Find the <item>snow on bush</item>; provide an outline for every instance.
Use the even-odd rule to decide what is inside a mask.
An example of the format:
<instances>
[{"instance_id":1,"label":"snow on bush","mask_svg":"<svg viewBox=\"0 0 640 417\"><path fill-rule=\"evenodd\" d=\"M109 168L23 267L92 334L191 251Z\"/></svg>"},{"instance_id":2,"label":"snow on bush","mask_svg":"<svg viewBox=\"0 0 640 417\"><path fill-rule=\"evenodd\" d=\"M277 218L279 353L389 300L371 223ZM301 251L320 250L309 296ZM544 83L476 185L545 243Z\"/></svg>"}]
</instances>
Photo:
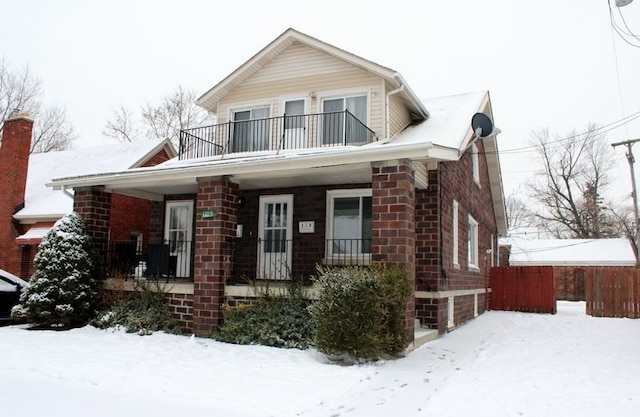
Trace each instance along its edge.
<instances>
[{"instance_id":1,"label":"snow on bush","mask_svg":"<svg viewBox=\"0 0 640 417\"><path fill-rule=\"evenodd\" d=\"M44 236L34 260L36 272L31 279L28 286L21 295L19 304L12 309L12 316L17 319L24 319L37 325L71 327L85 324L95 315L96 307L99 299L95 277L96 267L96 257L83 220L76 212L61 218L48 233Z\"/></svg>"}]
</instances>

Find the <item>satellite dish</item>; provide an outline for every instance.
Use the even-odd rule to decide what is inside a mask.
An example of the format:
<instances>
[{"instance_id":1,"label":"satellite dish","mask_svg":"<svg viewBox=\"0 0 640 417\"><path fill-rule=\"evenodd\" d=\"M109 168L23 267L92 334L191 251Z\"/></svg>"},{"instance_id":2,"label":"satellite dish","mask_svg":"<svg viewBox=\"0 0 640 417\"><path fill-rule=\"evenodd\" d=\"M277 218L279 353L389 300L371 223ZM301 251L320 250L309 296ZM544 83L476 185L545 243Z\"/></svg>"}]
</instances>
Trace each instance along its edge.
<instances>
[{"instance_id":1,"label":"satellite dish","mask_svg":"<svg viewBox=\"0 0 640 417\"><path fill-rule=\"evenodd\" d=\"M493 123L490 118L486 115L482 113L477 113L473 115L471 122L471 126L476 136L480 138L484 138L490 135L494 132L494 128Z\"/></svg>"}]
</instances>

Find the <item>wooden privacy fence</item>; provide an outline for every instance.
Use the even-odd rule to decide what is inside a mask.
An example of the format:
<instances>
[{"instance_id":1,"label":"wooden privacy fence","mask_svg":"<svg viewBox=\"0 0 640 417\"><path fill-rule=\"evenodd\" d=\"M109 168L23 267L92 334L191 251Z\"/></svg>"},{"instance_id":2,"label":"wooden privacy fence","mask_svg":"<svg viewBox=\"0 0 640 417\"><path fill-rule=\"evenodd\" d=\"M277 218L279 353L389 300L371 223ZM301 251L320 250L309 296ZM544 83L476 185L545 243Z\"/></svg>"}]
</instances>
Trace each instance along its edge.
<instances>
[{"instance_id":1,"label":"wooden privacy fence","mask_svg":"<svg viewBox=\"0 0 640 417\"><path fill-rule=\"evenodd\" d=\"M538 267L491 267L491 309L496 310L517 311L541 313L556 313L556 291L553 267L542 266Z\"/></svg>"},{"instance_id":2,"label":"wooden privacy fence","mask_svg":"<svg viewBox=\"0 0 640 417\"><path fill-rule=\"evenodd\" d=\"M586 311L588 315L599 317L617 317L640 318L640 270L632 267L604 267L600 268L589 268L585 278Z\"/></svg>"}]
</instances>

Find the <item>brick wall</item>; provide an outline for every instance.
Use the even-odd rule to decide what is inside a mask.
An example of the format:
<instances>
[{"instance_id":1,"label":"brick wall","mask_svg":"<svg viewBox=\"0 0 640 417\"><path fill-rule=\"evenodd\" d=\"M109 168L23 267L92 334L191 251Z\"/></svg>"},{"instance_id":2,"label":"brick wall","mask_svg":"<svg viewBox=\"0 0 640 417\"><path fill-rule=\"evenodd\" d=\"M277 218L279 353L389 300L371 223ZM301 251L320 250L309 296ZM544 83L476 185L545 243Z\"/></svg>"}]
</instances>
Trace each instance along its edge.
<instances>
[{"instance_id":1,"label":"brick wall","mask_svg":"<svg viewBox=\"0 0 640 417\"><path fill-rule=\"evenodd\" d=\"M75 189L74 202L74 211L78 213L83 219L87 227L89 234L98 253L103 255L103 265L107 264L104 257L107 253L107 249L111 216L111 194L105 192L96 188L87 187Z\"/></svg>"},{"instance_id":2,"label":"brick wall","mask_svg":"<svg viewBox=\"0 0 640 417\"><path fill-rule=\"evenodd\" d=\"M219 326L223 319L221 306L224 302L224 290L227 280L231 274L231 264L232 260L231 243L235 235L237 219L237 205L238 185L228 181L216 179L199 180L196 207L195 248L194 267L193 329L196 335L206 335ZM203 210L213 210L217 211L217 216L205 220L199 213Z\"/></svg>"},{"instance_id":3,"label":"brick wall","mask_svg":"<svg viewBox=\"0 0 640 417\"><path fill-rule=\"evenodd\" d=\"M494 213L487 165L483 153L483 141L477 141L480 178L479 185L473 180L471 151L467 151L459 161L439 163L437 169L429 170L429 186L427 190L416 190L416 233L417 237L416 258L416 290L430 293L429 297L435 297L438 292L442 298L438 300L431 298L420 298L416 300L416 313L422 325L438 329L443 333L448 320L448 296L446 292L484 289L487 281L488 269L491 265L491 257L498 255L486 252L493 247L497 252L497 227ZM473 295L454 296L454 322L456 326L473 318ZM470 214L478 224L478 254L479 268L468 267L468 218ZM453 200L458 201L458 266L453 263ZM478 296L478 314L485 311L484 293Z\"/></svg>"},{"instance_id":4,"label":"brick wall","mask_svg":"<svg viewBox=\"0 0 640 417\"><path fill-rule=\"evenodd\" d=\"M392 164L383 164L372 168L372 257L373 261L379 261L391 263L405 268L414 287L416 268L415 254L416 250L415 187L414 172L405 161L397 161ZM405 311L405 330L408 344L413 341L415 324L415 300L413 292L409 298Z\"/></svg>"},{"instance_id":5,"label":"brick wall","mask_svg":"<svg viewBox=\"0 0 640 417\"><path fill-rule=\"evenodd\" d=\"M0 147L0 172L2 177L0 184L0 267L16 275L23 275L21 271L23 259L22 248L14 241L23 231L18 222L13 219L13 215L19 210L24 201L27 174L33 122L26 114L22 113L11 116L4 122Z\"/></svg>"},{"instance_id":6,"label":"brick wall","mask_svg":"<svg viewBox=\"0 0 640 417\"><path fill-rule=\"evenodd\" d=\"M180 294L168 293L166 296L167 304L172 314L177 321L180 327L184 333L193 333L193 294Z\"/></svg>"}]
</instances>

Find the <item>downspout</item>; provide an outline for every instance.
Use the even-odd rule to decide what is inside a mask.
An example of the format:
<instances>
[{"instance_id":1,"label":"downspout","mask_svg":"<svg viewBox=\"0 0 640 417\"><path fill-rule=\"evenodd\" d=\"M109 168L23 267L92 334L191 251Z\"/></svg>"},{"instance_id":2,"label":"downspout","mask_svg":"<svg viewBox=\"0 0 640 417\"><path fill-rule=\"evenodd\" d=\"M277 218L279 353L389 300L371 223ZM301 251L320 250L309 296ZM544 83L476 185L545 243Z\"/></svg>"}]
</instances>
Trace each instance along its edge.
<instances>
[{"instance_id":1,"label":"downspout","mask_svg":"<svg viewBox=\"0 0 640 417\"><path fill-rule=\"evenodd\" d=\"M73 200L74 198L74 194L69 191L65 185L64 184L61 188L61 190L62 192Z\"/></svg>"},{"instance_id":2,"label":"downspout","mask_svg":"<svg viewBox=\"0 0 640 417\"><path fill-rule=\"evenodd\" d=\"M385 99L385 110L386 108L385 115L386 127L385 138L390 138L390 119L389 121L390 115L390 96L397 94L403 91L405 87L404 84L401 84L400 87L393 90L387 93Z\"/></svg>"}]
</instances>

